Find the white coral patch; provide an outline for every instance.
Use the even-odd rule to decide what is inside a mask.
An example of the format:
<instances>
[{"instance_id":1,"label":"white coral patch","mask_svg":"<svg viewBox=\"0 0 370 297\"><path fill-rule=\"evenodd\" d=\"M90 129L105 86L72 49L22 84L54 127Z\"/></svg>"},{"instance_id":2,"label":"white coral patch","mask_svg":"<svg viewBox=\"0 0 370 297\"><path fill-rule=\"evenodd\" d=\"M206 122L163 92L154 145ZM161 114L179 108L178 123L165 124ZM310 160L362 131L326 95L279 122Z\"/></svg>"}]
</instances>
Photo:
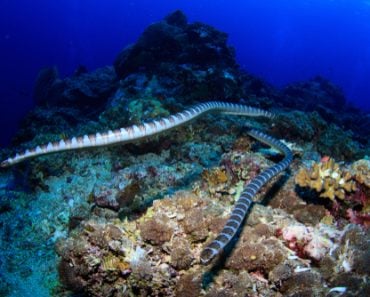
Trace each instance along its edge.
<instances>
[{"instance_id":1,"label":"white coral patch","mask_svg":"<svg viewBox=\"0 0 370 297\"><path fill-rule=\"evenodd\" d=\"M141 262L145 260L147 252L142 248L139 246L137 246L135 250L131 250L131 252L129 255L129 261L132 267L133 266L138 266L140 263Z\"/></svg>"},{"instance_id":2,"label":"white coral patch","mask_svg":"<svg viewBox=\"0 0 370 297\"><path fill-rule=\"evenodd\" d=\"M312 258L316 260L319 260L323 258L328 251L333 246L333 242L325 237L315 232L314 234L313 232L312 238L309 242L305 247L304 249L307 254Z\"/></svg>"},{"instance_id":3,"label":"white coral patch","mask_svg":"<svg viewBox=\"0 0 370 297\"><path fill-rule=\"evenodd\" d=\"M323 258L334 245L334 243L327 234L327 230L323 229L314 229L311 227L307 227L303 225L294 225L285 227L282 231L282 235L284 239L289 242L297 242L304 250L307 255L315 260L319 260Z\"/></svg>"},{"instance_id":4,"label":"white coral patch","mask_svg":"<svg viewBox=\"0 0 370 297\"><path fill-rule=\"evenodd\" d=\"M282 235L284 239L285 240L290 241L294 240L301 241L310 240L311 238L312 228L307 227L303 225L296 225L292 226L288 226L282 230Z\"/></svg>"}]
</instances>

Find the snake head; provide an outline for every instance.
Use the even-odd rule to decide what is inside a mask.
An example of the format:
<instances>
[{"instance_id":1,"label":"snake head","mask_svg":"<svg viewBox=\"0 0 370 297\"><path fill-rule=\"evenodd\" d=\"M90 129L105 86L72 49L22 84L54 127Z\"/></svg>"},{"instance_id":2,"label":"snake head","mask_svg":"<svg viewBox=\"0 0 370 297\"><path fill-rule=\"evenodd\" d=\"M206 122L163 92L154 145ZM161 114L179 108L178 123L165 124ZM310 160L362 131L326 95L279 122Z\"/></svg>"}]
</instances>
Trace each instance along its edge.
<instances>
[{"instance_id":1,"label":"snake head","mask_svg":"<svg viewBox=\"0 0 370 297\"><path fill-rule=\"evenodd\" d=\"M0 167L3 168L9 167L10 166L10 162L8 158L7 160L5 160L0 163Z\"/></svg>"}]
</instances>

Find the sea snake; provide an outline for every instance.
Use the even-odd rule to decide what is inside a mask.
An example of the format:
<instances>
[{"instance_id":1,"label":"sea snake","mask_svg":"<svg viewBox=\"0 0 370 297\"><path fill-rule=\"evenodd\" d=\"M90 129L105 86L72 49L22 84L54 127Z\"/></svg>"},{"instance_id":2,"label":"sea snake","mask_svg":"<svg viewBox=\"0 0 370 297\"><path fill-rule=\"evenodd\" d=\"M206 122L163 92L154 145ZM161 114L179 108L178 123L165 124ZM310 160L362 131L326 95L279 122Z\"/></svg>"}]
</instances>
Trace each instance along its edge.
<instances>
[{"instance_id":1,"label":"sea snake","mask_svg":"<svg viewBox=\"0 0 370 297\"><path fill-rule=\"evenodd\" d=\"M148 137L179 126L189 122L208 112L217 112L237 115L274 118L273 114L265 110L243 105L223 102L211 101L212 102L201 103L179 113L157 120L141 124L106 132L65 139L55 142L50 142L25 151L7 159L0 163L0 167L7 167L23 161L27 159L43 155L62 151L102 146L106 146L117 143L125 143ZM282 161L264 171L249 183L243 191L222 231L203 251L200 257L201 263L206 264L210 262L231 240L242 223L253 202L252 199L264 184L265 184L272 178L288 167L292 160L292 153L289 148L279 141L261 132L254 130L247 132L253 137L275 148L283 153L285 157Z\"/></svg>"}]
</instances>

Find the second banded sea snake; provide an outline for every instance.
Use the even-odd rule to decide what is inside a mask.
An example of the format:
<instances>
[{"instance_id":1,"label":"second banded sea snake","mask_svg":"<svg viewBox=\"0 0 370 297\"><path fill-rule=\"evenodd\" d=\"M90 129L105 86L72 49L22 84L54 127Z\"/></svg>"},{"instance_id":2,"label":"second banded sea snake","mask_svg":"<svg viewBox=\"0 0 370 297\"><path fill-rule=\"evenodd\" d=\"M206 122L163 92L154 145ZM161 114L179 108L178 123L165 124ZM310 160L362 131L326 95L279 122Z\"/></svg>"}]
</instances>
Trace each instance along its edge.
<instances>
[{"instance_id":1,"label":"second banded sea snake","mask_svg":"<svg viewBox=\"0 0 370 297\"><path fill-rule=\"evenodd\" d=\"M293 156L291 150L284 144L276 139L257 130L249 130L248 134L260 141L273 147L283 153L286 156L280 162L265 170L252 180L243 190L231 213L230 217L220 233L201 253L200 259L203 264L209 263L231 240L235 235L250 208L253 203L253 198L264 185L275 176L287 168L292 161Z\"/></svg>"},{"instance_id":2,"label":"second banded sea snake","mask_svg":"<svg viewBox=\"0 0 370 297\"><path fill-rule=\"evenodd\" d=\"M106 146L117 143L126 143L145 138L178 127L195 119L208 112L217 112L236 115L273 118L273 114L267 111L243 105L214 101L202 103L171 116L139 125L135 125L125 128L121 128L116 130L73 138L50 143L30 149L7 159L0 163L0 167L7 167L23 161L27 159L43 155L62 151L80 149L91 147ZM270 180L289 166L292 160L292 153L288 147L276 139L261 132L254 130L248 132L252 137L277 149L285 155L284 159L278 163L264 171L255 178L245 187L221 233L203 250L200 257L201 263L207 264L232 240L243 221L253 202L252 198L256 195L259 190Z\"/></svg>"}]
</instances>

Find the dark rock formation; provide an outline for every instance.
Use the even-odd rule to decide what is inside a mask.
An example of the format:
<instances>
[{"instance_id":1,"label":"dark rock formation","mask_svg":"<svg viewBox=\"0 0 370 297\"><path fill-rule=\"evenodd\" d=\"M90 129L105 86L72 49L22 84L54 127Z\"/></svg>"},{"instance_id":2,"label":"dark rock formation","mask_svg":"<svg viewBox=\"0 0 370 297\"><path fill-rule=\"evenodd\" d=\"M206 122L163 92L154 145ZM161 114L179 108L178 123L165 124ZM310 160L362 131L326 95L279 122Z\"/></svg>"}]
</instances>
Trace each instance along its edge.
<instances>
[{"instance_id":1,"label":"dark rock formation","mask_svg":"<svg viewBox=\"0 0 370 297\"><path fill-rule=\"evenodd\" d=\"M323 77L318 76L310 80L291 84L283 90L282 97L282 101L286 107L287 106L297 109L307 111L312 111L321 109L323 114L328 109L332 110L327 112L329 117L332 111L343 111L346 107L346 101L343 92L335 85Z\"/></svg>"},{"instance_id":2,"label":"dark rock formation","mask_svg":"<svg viewBox=\"0 0 370 297\"><path fill-rule=\"evenodd\" d=\"M114 70L110 67L106 67L98 69L92 72L86 72L86 69L80 66L76 71L75 75L64 79L59 79L57 71L55 68L42 69L35 84L34 96L37 103L41 105L46 105L83 108L101 107L106 103L109 96L111 96L118 86Z\"/></svg>"},{"instance_id":3,"label":"dark rock formation","mask_svg":"<svg viewBox=\"0 0 370 297\"><path fill-rule=\"evenodd\" d=\"M199 22L188 24L186 17L180 10L168 15L164 20L149 26L143 33L135 44L129 46L122 51L115 60L114 67L119 78L123 80L132 74L144 73L150 77L156 75L161 85L169 85L177 90L174 95L178 97L193 100L199 100L213 97L221 99L230 98L236 98L241 96L240 88L241 84L240 73L235 58L234 49L227 45L227 34L219 31L208 25Z\"/></svg>"},{"instance_id":4,"label":"dark rock formation","mask_svg":"<svg viewBox=\"0 0 370 297\"><path fill-rule=\"evenodd\" d=\"M354 139L355 139L366 145L368 141L368 136L370 133L370 118L369 114L364 113L350 105L347 101L341 89L325 78L318 76L310 80L291 84L284 88L282 91L280 100L275 103L279 104L282 107L300 110L306 112L316 111L325 120L330 123L334 123L340 127L354 132Z\"/></svg>"},{"instance_id":5,"label":"dark rock formation","mask_svg":"<svg viewBox=\"0 0 370 297\"><path fill-rule=\"evenodd\" d=\"M134 72L145 71L160 72L164 63L185 64L189 64L206 70L205 67L236 67L233 49L227 45L227 34L218 31L212 27L201 23L188 24L185 15L179 10L168 16L162 21L150 25L144 32L139 39L136 44L130 46L123 50L118 56L114 64L117 74L121 79Z\"/></svg>"}]
</instances>

